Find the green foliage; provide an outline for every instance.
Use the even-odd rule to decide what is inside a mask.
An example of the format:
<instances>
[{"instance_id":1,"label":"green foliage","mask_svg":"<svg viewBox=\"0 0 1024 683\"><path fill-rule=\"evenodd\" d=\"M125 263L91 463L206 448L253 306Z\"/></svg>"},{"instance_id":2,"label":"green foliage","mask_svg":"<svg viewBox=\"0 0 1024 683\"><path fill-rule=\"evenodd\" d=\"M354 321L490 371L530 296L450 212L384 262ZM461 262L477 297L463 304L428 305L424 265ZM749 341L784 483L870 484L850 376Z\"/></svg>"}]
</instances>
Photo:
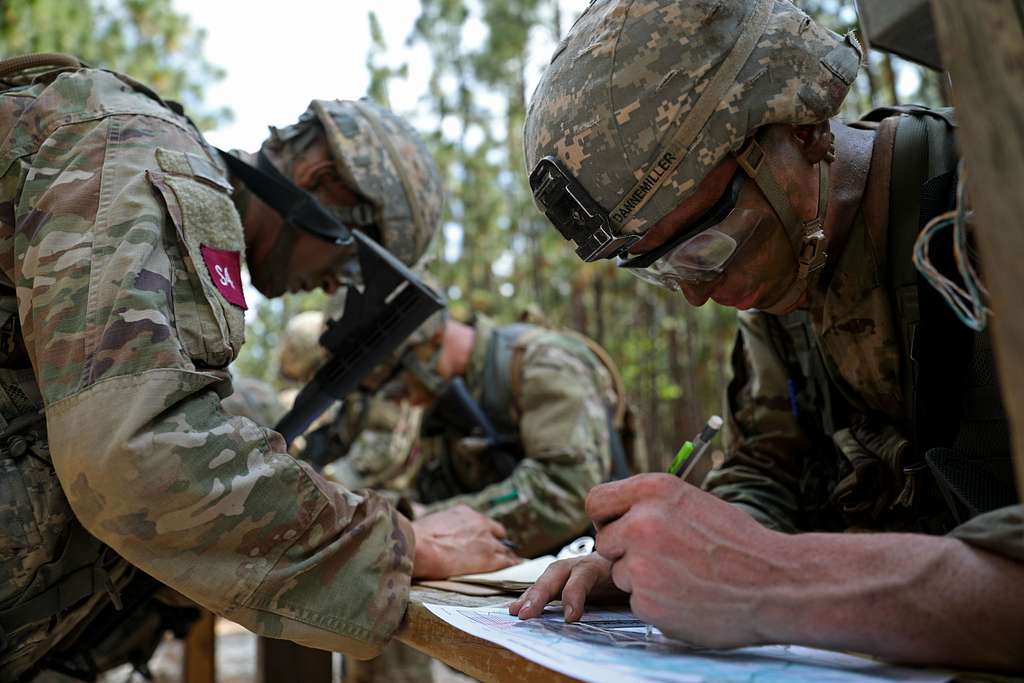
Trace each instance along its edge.
<instances>
[{"instance_id":1,"label":"green foliage","mask_svg":"<svg viewBox=\"0 0 1024 683\"><path fill-rule=\"evenodd\" d=\"M408 73L408 67L406 63L394 68L381 63L387 52L387 44L378 18L375 12L370 11L368 15L371 41L371 45L366 60L366 65L370 78L367 94L369 98L386 107L391 108L387 82L396 77L405 78Z\"/></svg>"},{"instance_id":2,"label":"green foliage","mask_svg":"<svg viewBox=\"0 0 1024 683\"><path fill-rule=\"evenodd\" d=\"M205 60L202 54L206 31L192 27L187 17L175 11L170 0L5 0L0 5L0 54L7 56L36 52L62 52L72 54L90 64L126 73L147 84L164 97L181 101L201 128L210 128L231 118L230 110L205 111L202 107L203 87L224 77L223 71Z\"/></svg>"}]
</instances>

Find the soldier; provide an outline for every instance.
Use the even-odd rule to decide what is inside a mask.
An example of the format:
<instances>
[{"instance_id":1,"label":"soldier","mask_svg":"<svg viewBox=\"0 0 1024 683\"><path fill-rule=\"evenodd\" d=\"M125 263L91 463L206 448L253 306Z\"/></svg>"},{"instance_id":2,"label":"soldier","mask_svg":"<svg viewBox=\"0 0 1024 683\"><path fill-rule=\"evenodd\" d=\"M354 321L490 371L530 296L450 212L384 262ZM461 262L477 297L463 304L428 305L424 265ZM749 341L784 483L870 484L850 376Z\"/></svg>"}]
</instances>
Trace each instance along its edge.
<instances>
[{"instance_id":1,"label":"soldier","mask_svg":"<svg viewBox=\"0 0 1024 683\"><path fill-rule=\"evenodd\" d=\"M421 515L465 504L503 524L522 555L529 557L557 549L589 527L582 505L587 492L597 483L626 475L628 454L638 453L618 371L602 349L584 336L528 324L498 325L479 313L469 325L439 312L418 329L400 349L391 365L378 369L366 383L372 389L381 387L388 376L395 377L383 390L387 395L404 398L427 409L421 428L415 487ZM469 399L460 401L455 384L466 388ZM482 417L473 418L472 410L482 409Z\"/></svg>"},{"instance_id":2,"label":"soldier","mask_svg":"<svg viewBox=\"0 0 1024 683\"><path fill-rule=\"evenodd\" d=\"M587 591L625 590L636 613L674 637L710 647L786 642L857 651L906 661L1020 670L1024 665L1024 518L1010 482L1009 446L986 338L961 326L925 282L918 286L910 256L921 222L957 206L957 166L950 114L913 108L886 112L854 127L833 121L863 59L858 43L824 30L786 0L730 0L707 2L599 0L591 4L556 53L533 98L525 129L526 153L536 202L585 261L608 258L648 282L681 292L693 306L713 300L741 310L734 379L727 393L726 463L706 481L709 494L665 475L649 475L596 488L587 499L588 512L600 529L596 556L556 565L510 609L528 619L561 592L568 618L579 618Z\"/></svg>"},{"instance_id":3,"label":"soldier","mask_svg":"<svg viewBox=\"0 0 1024 683\"><path fill-rule=\"evenodd\" d=\"M351 494L285 454L280 435L220 409L220 398L231 392L227 367L242 345L245 301L240 282L243 253L256 288L269 296L321 286L330 290L361 275L330 211L375 236L408 264L417 259L438 224L442 200L436 169L420 140L402 120L371 103L314 101L296 125L273 132L249 166L212 149L179 109L129 77L83 66L69 56L37 55L0 62L0 168L0 224L6 237L0 262L2 326L0 487L0 681L28 678L39 668L55 667L94 677L91 652L76 658L76 640L96 643L99 624L115 625L154 592L145 575L257 633L363 657L384 645L403 614L410 574L437 576L502 566L515 559L500 543L501 525L467 511L409 522L373 493ZM262 180L243 183L237 173Z\"/></svg>"}]
</instances>

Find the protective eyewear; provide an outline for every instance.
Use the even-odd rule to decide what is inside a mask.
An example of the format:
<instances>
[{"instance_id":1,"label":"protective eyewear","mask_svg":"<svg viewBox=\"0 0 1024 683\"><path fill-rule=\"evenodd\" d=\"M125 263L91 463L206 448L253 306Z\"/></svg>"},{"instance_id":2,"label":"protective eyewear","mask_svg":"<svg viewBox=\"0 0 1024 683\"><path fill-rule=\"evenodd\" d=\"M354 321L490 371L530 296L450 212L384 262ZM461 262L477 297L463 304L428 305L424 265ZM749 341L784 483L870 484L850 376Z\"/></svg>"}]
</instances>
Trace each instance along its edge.
<instances>
[{"instance_id":1,"label":"protective eyewear","mask_svg":"<svg viewBox=\"0 0 1024 683\"><path fill-rule=\"evenodd\" d=\"M678 237L649 252L631 257L620 255L616 264L641 280L675 291L684 283L705 283L718 278L743 244L750 238L760 221L760 212L735 208L745 181L744 175L738 170L724 195L693 226Z\"/></svg>"}]
</instances>

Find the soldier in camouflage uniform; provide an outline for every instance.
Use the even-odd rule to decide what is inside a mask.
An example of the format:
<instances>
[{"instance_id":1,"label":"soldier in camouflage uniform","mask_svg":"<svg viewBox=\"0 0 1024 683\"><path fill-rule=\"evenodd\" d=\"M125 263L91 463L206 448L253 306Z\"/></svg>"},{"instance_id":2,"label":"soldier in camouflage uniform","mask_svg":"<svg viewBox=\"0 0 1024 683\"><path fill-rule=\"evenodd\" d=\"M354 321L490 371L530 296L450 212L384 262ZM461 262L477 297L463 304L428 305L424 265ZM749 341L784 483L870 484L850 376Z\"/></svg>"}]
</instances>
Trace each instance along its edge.
<instances>
[{"instance_id":1,"label":"soldier in camouflage uniform","mask_svg":"<svg viewBox=\"0 0 1024 683\"><path fill-rule=\"evenodd\" d=\"M708 494L666 475L649 475L596 488L587 499L588 513L599 526L598 555L555 565L510 610L528 619L561 592L568 618L579 618L587 592L616 588L627 593L634 611L672 636L710 647L787 642L863 652L906 661L1020 670L1024 665L1024 520L1008 467L1009 444L993 387L988 340L959 324L915 276L909 258L921 221L951 208L958 171L949 113L908 109L883 113L853 127L833 121L863 58L857 42L822 29L787 0L599 0L591 4L558 49L533 98L525 127L526 153L536 202L585 261L609 258L640 278L683 294L693 306L712 300L741 310L734 379L727 392L726 461L706 482ZM985 495L971 496L971 477L986 483ZM965 353L954 353L953 337L965 337ZM878 534L784 533L858 530ZM950 461L971 475L957 478Z\"/></svg>"},{"instance_id":2,"label":"soldier in camouflage uniform","mask_svg":"<svg viewBox=\"0 0 1024 683\"><path fill-rule=\"evenodd\" d=\"M245 302L239 279L244 256L255 284L267 296L353 279L352 246L328 244L286 222L227 171L224 161L177 108L127 76L82 67L72 58L42 56L0 63L0 226L4 235L0 266L3 351L0 375L0 630L0 681L30 677L47 653L65 654L77 636L96 636L87 620L108 605L132 604L135 568L211 610L260 634L367 657L381 648L402 617L411 572L439 575L513 561L495 537L503 532L492 520L461 515L409 522L372 492L356 496L286 455L280 435L222 411L219 400L232 391L226 368L242 345ZM401 119L367 102L314 102L297 126L273 134L263 147L265 161L338 213L356 219L409 264L418 258L438 223L442 199L436 169L421 142ZM452 554L449 526L461 525L469 546Z\"/></svg>"},{"instance_id":3,"label":"soldier in camouflage uniform","mask_svg":"<svg viewBox=\"0 0 1024 683\"><path fill-rule=\"evenodd\" d=\"M414 493L424 514L464 504L502 523L523 556L530 557L558 548L586 530L588 523L582 504L589 489L612 476L614 454L625 470L626 448L637 451L631 431L623 426L625 408L618 371L600 348L580 335L527 324L498 325L479 313L469 325L440 313L426 322L395 355L394 363L377 371L378 378L397 375L382 391L392 396L401 396L428 409L421 430ZM503 445L488 443L479 433L442 416L463 410L450 402L448 384L459 377L502 439Z\"/></svg>"}]
</instances>

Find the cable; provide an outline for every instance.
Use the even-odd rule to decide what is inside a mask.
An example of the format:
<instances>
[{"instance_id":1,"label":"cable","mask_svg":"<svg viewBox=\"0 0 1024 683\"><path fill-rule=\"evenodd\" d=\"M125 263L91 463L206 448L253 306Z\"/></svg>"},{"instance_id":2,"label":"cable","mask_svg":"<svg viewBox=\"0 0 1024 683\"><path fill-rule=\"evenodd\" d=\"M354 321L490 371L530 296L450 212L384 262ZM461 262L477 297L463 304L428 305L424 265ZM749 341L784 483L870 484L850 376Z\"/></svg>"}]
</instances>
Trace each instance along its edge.
<instances>
[{"instance_id":1,"label":"cable","mask_svg":"<svg viewBox=\"0 0 1024 683\"><path fill-rule=\"evenodd\" d=\"M975 256L968 241L968 229L973 224L974 212L968 208L966 193L966 170L961 160L958 175L955 208L930 220L921 231L914 245L913 260L914 265L924 278L934 287L964 324L977 332L983 331L992 312L985 304L983 298L990 296L974 266ZM958 273L963 282L963 287L940 272L930 259L930 242L940 231L953 226L953 251Z\"/></svg>"}]
</instances>

